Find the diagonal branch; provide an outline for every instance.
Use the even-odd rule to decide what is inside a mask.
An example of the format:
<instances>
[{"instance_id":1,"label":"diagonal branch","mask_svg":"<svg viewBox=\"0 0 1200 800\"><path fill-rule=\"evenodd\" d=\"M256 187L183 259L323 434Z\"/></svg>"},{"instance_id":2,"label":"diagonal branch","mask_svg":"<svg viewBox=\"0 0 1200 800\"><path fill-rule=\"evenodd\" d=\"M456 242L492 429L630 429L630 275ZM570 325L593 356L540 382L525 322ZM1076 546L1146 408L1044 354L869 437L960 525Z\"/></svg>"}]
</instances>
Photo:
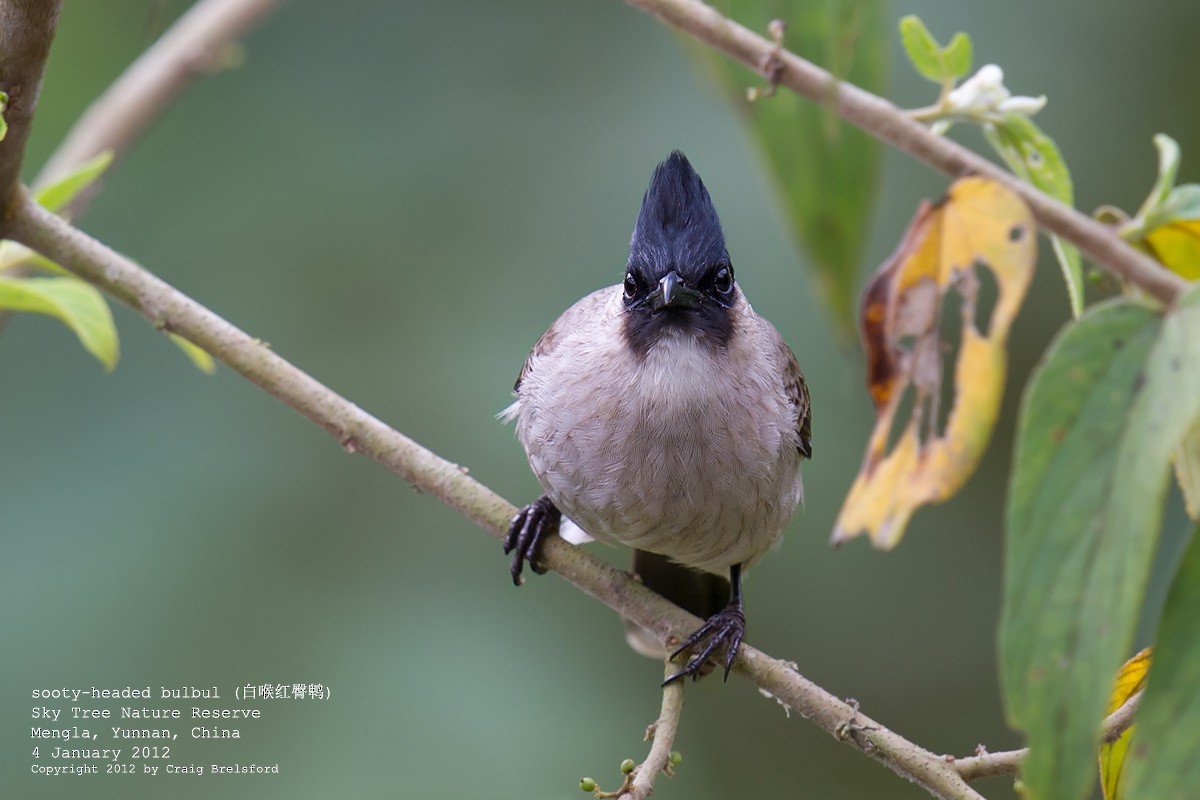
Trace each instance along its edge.
<instances>
[{"instance_id":1,"label":"diagonal branch","mask_svg":"<svg viewBox=\"0 0 1200 800\"><path fill-rule=\"evenodd\" d=\"M150 320L159 329L183 336L331 434L347 451L365 454L499 537L516 509L460 468L387 426L282 358L265 345L129 260L38 205L22 190L13 211L9 236L100 287ZM770 657L748 645L743 645L736 670L843 742L876 759L900 775L919 784L936 797L982 800L945 759L916 745L858 712L856 704L844 702L800 675L793 666ZM650 591L625 573L614 569L587 553L556 538L545 543L544 564L624 616L666 639L682 637L701 621Z\"/></svg>"},{"instance_id":2,"label":"diagonal branch","mask_svg":"<svg viewBox=\"0 0 1200 800\"><path fill-rule=\"evenodd\" d=\"M624 0L631 5L649 13L761 73L769 79L815 101L829 104L838 114L867 133L955 178L974 173L1000 182L1017 192L1027 203L1040 225L1072 242L1104 268L1169 304L1188 283L1127 244L1102 224L1052 198L970 150L950 140L934 134L887 101L844 81L838 81L829 73L746 28L698 0Z\"/></svg>"},{"instance_id":3,"label":"diagonal branch","mask_svg":"<svg viewBox=\"0 0 1200 800\"><path fill-rule=\"evenodd\" d=\"M82 163L106 150L112 150L119 159L170 102L195 78L222 66L222 54L229 43L244 33L281 4L283 0L200 0L186 12L91 104L41 170L33 185L42 186L63 178ZM82 204L78 201L71 206L76 215Z\"/></svg>"}]
</instances>

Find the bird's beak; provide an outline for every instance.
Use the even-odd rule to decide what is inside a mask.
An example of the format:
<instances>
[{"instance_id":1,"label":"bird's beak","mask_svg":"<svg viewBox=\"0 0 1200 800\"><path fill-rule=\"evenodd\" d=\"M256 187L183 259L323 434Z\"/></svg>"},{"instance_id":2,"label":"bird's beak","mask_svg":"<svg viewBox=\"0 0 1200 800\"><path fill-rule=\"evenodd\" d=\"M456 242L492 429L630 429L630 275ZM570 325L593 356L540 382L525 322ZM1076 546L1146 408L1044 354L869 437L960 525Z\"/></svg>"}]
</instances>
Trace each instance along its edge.
<instances>
[{"instance_id":1,"label":"bird's beak","mask_svg":"<svg viewBox=\"0 0 1200 800\"><path fill-rule=\"evenodd\" d=\"M656 311L667 307L678 308L694 308L700 304L702 297L701 293L686 284L676 271L671 271L659 281L657 289L649 298L652 306Z\"/></svg>"}]
</instances>

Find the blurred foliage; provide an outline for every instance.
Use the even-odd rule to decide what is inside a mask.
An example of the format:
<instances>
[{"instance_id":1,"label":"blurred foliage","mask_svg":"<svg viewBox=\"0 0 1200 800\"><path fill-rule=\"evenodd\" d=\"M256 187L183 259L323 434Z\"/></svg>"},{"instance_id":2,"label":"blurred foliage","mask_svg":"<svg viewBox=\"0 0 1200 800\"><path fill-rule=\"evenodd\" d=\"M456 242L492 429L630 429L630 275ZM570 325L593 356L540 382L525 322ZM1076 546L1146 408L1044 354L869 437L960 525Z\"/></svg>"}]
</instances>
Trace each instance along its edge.
<instances>
[{"instance_id":1,"label":"blurred foliage","mask_svg":"<svg viewBox=\"0 0 1200 800\"><path fill-rule=\"evenodd\" d=\"M762 89L763 78L716 50L693 45L726 95L744 117L750 135L760 149L791 233L807 254L823 303L841 337L848 340L854 332L856 303L866 243L864 232L868 227L879 185L880 143L840 120L832 109L769 85ZM885 1L877 0L723 0L714 6L752 30L765 31L772 27L780 44L829 70L836 77L878 94L886 92L889 44Z\"/></svg>"}]
</instances>

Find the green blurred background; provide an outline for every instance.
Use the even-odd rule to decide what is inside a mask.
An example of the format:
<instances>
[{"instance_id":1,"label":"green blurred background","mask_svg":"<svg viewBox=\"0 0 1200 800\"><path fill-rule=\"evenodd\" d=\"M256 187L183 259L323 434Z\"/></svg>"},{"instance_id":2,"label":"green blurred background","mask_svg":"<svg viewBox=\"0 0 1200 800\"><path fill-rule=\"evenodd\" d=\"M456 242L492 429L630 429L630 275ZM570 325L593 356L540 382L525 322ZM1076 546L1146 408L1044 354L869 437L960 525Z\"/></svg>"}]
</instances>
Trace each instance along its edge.
<instances>
[{"instance_id":1,"label":"green blurred background","mask_svg":"<svg viewBox=\"0 0 1200 800\"><path fill-rule=\"evenodd\" d=\"M670 31L619 1L310 2L292 2L247 40L245 67L202 80L175 104L112 175L81 224L351 399L519 503L538 493L512 431L495 421L529 346L562 309L589 290L619 280L639 200L653 165L675 147L685 149L713 192L744 291L798 352L814 395L815 458L806 472L808 502L782 548L757 567L747 587L751 641L927 748L959 754L1018 745L999 709L993 640L999 601L1003 493L1019 386L1067 312L1057 268L1046 258L1014 334L1013 376L990 455L958 499L917 515L902 546L886 555L857 542L835 552L826 541L872 425L859 352L839 346L770 202L763 170L729 106L711 90ZM26 314L0 337L0 794L7 797L577 797L581 774L615 787L619 760L642 755L641 732L657 713L660 666L625 649L618 619L553 575L514 590L498 542L365 458L348 456L328 436L226 369L204 377L138 316L116 308L124 355L116 372L106 375L59 323ZM1000 62L1013 92L1051 97L1037 121L1057 140L1073 171L1080 208L1111 202L1134 211L1154 179L1153 133L1168 132L1184 147L1183 181L1200 179L1200 106L1194 102L1200 5L1184 0L1135 8L1124 2L952 4L912 0L892 7L891 14L919 13L942 41L961 28L974 35L976 63ZM269 703L234 744L178 742L178 761L280 763L279 778L30 777L32 688L216 685L326 683L332 700ZM660 782L656 797L920 798L926 795L758 694L745 680L689 685L678 777ZM148 0L66 4L27 160L31 175L87 104L185 5ZM889 253L919 200L943 192L944 178L889 152L865 270ZM909 108L931 102L935 88L912 73L894 46L891 98ZM1174 500L1152 603L1156 607L1184 525ZM1008 780L979 784L990 797L1011 797Z\"/></svg>"}]
</instances>

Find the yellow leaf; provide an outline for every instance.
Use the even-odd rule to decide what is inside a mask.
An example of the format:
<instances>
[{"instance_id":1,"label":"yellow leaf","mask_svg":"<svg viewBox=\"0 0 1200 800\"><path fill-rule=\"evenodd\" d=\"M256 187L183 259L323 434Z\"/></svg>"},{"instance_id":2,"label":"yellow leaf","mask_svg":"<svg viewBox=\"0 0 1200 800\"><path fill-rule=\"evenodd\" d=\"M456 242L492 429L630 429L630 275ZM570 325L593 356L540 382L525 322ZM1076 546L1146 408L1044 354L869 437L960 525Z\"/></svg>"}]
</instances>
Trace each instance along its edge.
<instances>
[{"instance_id":1,"label":"yellow leaf","mask_svg":"<svg viewBox=\"0 0 1200 800\"><path fill-rule=\"evenodd\" d=\"M863 295L861 318L868 359L868 384L878 416L861 469L843 504L832 539L836 543L867 532L876 547L889 548L897 544L912 513L921 505L943 501L957 492L976 467L990 437L998 411L1005 376L1007 335L1031 280L1036 254L1034 221L1023 201L1006 187L983 178L971 177L954 182L946 198L937 204L923 203L895 253L880 267ZM952 292L957 295L961 322L960 344L953 374L954 402L940 431L938 405L941 393L944 338L938 327ZM987 269L998 291L987 325L980 325L977 312L982 270ZM911 416L890 448L903 398L911 395Z\"/></svg>"},{"instance_id":2,"label":"yellow leaf","mask_svg":"<svg viewBox=\"0 0 1200 800\"><path fill-rule=\"evenodd\" d=\"M1134 727L1130 725L1114 743L1101 745L1099 757L1100 776L1105 800L1121 800L1123 789L1123 771ZM1144 687L1151 660L1151 648L1146 648L1135 655L1124 664L1119 672L1113 687L1106 713L1111 714Z\"/></svg>"},{"instance_id":3,"label":"yellow leaf","mask_svg":"<svg viewBox=\"0 0 1200 800\"><path fill-rule=\"evenodd\" d=\"M1173 220L1148 232L1143 241L1155 258L1170 269L1188 280L1200 279L1200 219Z\"/></svg>"}]
</instances>

